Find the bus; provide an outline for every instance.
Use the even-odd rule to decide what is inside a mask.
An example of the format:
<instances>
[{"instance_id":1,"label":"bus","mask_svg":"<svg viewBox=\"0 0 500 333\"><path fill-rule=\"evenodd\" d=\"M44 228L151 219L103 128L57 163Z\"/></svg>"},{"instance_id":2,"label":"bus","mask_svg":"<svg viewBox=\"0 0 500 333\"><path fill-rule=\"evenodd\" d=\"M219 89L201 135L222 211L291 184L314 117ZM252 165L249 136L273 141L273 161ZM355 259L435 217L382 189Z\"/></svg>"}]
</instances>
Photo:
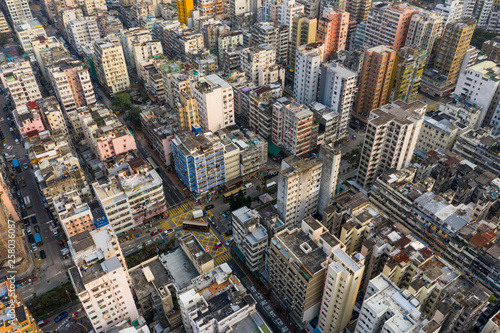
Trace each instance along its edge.
<instances>
[{"instance_id":1,"label":"bus","mask_svg":"<svg viewBox=\"0 0 500 333\"><path fill-rule=\"evenodd\" d=\"M187 220L183 222L183 229L186 230L205 231L209 231L209 223L202 220L197 220L195 221L191 220Z\"/></svg>"},{"instance_id":2,"label":"bus","mask_svg":"<svg viewBox=\"0 0 500 333\"><path fill-rule=\"evenodd\" d=\"M153 157L148 157L147 160L155 171L157 171L159 167L152 158Z\"/></svg>"},{"instance_id":3,"label":"bus","mask_svg":"<svg viewBox=\"0 0 500 333\"><path fill-rule=\"evenodd\" d=\"M267 187L265 188L270 189L276 186L278 184L274 181L269 183L265 186Z\"/></svg>"},{"instance_id":4,"label":"bus","mask_svg":"<svg viewBox=\"0 0 500 333\"><path fill-rule=\"evenodd\" d=\"M229 191L224 194L223 193L223 198L224 202L228 202L231 197L233 197L237 196L240 191L242 191L244 195L246 192L246 187L244 186L241 187L237 188L233 190Z\"/></svg>"}]
</instances>

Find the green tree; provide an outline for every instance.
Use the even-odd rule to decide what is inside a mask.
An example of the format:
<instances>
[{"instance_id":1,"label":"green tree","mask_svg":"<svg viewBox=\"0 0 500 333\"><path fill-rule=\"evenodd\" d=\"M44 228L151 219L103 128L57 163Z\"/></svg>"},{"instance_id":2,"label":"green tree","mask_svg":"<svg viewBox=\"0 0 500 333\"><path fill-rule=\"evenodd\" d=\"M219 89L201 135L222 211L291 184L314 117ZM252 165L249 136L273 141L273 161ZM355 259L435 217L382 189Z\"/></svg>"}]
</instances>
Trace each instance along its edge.
<instances>
[{"instance_id":1,"label":"green tree","mask_svg":"<svg viewBox=\"0 0 500 333\"><path fill-rule=\"evenodd\" d=\"M115 110L120 110L118 109L127 110L131 108L132 102L130 94L129 94L125 92L124 93L120 93L116 94L113 98L113 106Z\"/></svg>"},{"instance_id":2,"label":"green tree","mask_svg":"<svg viewBox=\"0 0 500 333\"><path fill-rule=\"evenodd\" d=\"M141 128L142 126L142 124L140 118L141 109L139 107L133 106L127 114L124 119L131 122L136 128Z\"/></svg>"},{"instance_id":3,"label":"green tree","mask_svg":"<svg viewBox=\"0 0 500 333\"><path fill-rule=\"evenodd\" d=\"M7 34L0 34L0 47L2 47L3 48L8 41L9 38Z\"/></svg>"},{"instance_id":4,"label":"green tree","mask_svg":"<svg viewBox=\"0 0 500 333\"><path fill-rule=\"evenodd\" d=\"M498 35L487 31L484 29L480 28L476 28L473 34L470 44L474 46L479 49L481 49L484 42L492 39Z\"/></svg>"},{"instance_id":5,"label":"green tree","mask_svg":"<svg viewBox=\"0 0 500 333\"><path fill-rule=\"evenodd\" d=\"M246 199L246 206L249 208L251 208L252 202L252 198L249 196L247 196Z\"/></svg>"},{"instance_id":6,"label":"green tree","mask_svg":"<svg viewBox=\"0 0 500 333\"><path fill-rule=\"evenodd\" d=\"M237 209L236 206L236 200L234 196L231 196L229 200L229 202L230 210L232 211Z\"/></svg>"}]
</instances>

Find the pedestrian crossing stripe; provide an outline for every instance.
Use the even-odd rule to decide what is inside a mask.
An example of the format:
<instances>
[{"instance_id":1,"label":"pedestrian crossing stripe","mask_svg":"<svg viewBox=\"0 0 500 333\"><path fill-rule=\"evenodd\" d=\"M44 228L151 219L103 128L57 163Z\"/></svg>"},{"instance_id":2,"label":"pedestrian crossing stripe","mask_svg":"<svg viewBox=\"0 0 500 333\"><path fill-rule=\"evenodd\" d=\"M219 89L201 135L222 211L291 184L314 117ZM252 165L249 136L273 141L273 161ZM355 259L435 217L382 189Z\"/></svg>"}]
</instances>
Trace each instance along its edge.
<instances>
[{"instance_id":1,"label":"pedestrian crossing stripe","mask_svg":"<svg viewBox=\"0 0 500 333\"><path fill-rule=\"evenodd\" d=\"M225 262L229 261L232 257L230 253L226 252L226 253L219 256L214 259L215 265L216 266L218 266Z\"/></svg>"},{"instance_id":2,"label":"pedestrian crossing stripe","mask_svg":"<svg viewBox=\"0 0 500 333\"><path fill-rule=\"evenodd\" d=\"M174 207L168 210L168 212L170 216L174 216L185 212L191 209L191 204L189 203L184 203L184 204Z\"/></svg>"},{"instance_id":3,"label":"pedestrian crossing stripe","mask_svg":"<svg viewBox=\"0 0 500 333\"><path fill-rule=\"evenodd\" d=\"M223 236L224 240L226 241L233 237L232 235L227 235L229 236Z\"/></svg>"}]
</instances>

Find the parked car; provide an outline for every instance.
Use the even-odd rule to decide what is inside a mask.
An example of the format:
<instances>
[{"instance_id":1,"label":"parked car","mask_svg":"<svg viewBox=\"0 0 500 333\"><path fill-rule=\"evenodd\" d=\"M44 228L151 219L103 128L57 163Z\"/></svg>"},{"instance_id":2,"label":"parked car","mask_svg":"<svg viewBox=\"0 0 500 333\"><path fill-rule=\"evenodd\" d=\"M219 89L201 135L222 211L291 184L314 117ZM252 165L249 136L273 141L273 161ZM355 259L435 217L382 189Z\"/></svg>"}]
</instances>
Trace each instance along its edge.
<instances>
[{"instance_id":1,"label":"parked car","mask_svg":"<svg viewBox=\"0 0 500 333\"><path fill-rule=\"evenodd\" d=\"M44 320L40 320L37 324L39 325L37 326L43 326L47 324L47 320L45 318Z\"/></svg>"},{"instance_id":2,"label":"parked car","mask_svg":"<svg viewBox=\"0 0 500 333\"><path fill-rule=\"evenodd\" d=\"M210 205L206 205L204 208L204 210L209 210L214 208L214 205L212 204L208 204Z\"/></svg>"},{"instance_id":3,"label":"parked car","mask_svg":"<svg viewBox=\"0 0 500 333\"><path fill-rule=\"evenodd\" d=\"M229 236L233 234L233 230L231 230L233 229L229 230L225 232L225 236Z\"/></svg>"},{"instance_id":4,"label":"parked car","mask_svg":"<svg viewBox=\"0 0 500 333\"><path fill-rule=\"evenodd\" d=\"M34 229L36 233L40 233L40 229L38 225L36 225L35 224Z\"/></svg>"},{"instance_id":5,"label":"parked car","mask_svg":"<svg viewBox=\"0 0 500 333\"><path fill-rule=\"evenodd\" d=\"M158 230L151 232L151 236L157 235L158 234L162 232L162 229L158 229Z\"/></svg>"},{"instance_id":6,"label":"parked car","mask_svg":"<svg viewBox=\"0 0 500 333\"><path fill-rule=\"evenodd\" d=\"M170 235L174 233L175 232L174 229L169 229L165 230L165 235L169 236Z\"/></svg>"},{"instance_id":7,"label":"parked car","mask_svg":"<svg viewBox=\"0 0 500 333\"><path fill-rule=\"evenodd\" d=\"M47 212L49 219L53 219L54 217L50 210L47 210Z\"/></svg>"},{"instance_id":8,"label":"parked car","mask_svg":"<svg viewBox=\"0 0 500 333\"><path fill-rule=\"evenodd\" d=\"M37 222L36 216L31 216L31 222L34 224L38 223Z\"/></svg>"},{"instance_id":9,"label":"parked car","mask_svg":"<svg viewBox=\"0 0 500 333\"><path fill-rule=\"evenodd\" d=\"M57 237L58 233L57 229L53 229L54 236L55 234Z\"/></svg>"},{"instance_id":10,"label":"parked car","mask_svg":"<svg viewBox=\"0 0 500 333\"><path fill-rule=\"evenodd\" d=\"M233 241L234 240L233 237L231 238L226 242L226 246L229 246Z\"/></svg>"},{"instance_id":11,"label":"parked car","mask_svg":"<svg viewBox=\"0 0 500 333\"><path fill-rule=\"evenodd\" d=\"M214 250L218 248L224 244L220 241L218 241L214 246L213 248Z\"/></svg>"},{"instance_id":12,"label":"parked car","mask_svg":"<svg viewBox=\"0 0 500 333\"><path fill-rule=\"evenodd\" d=\"M35 242L34 237L31 233L30 235L29 233L28 238L29 243L34 243Z\"/></svg>"},{"instance_id":13,"label":"parked car","mask_svg":"<svg viewBox=\"0 0 500 333\"><path fill-rule=\"evenodd\" d=\"M32 243L32 249L33 251L37 251L38 249L36 244L34 243Z\"/></svg>"},{"instance_id":14,"label":"parked car","mask_svg":"<svg viewBox=\"0 0 500 333\"><path fill-rule=\"evenodd\" d=\"M29 235L30 234L32 233L31 228L29 225L26 229L26 231Z\"/></svg>"},{"instance_id":15,"label":"parked car","mask_svg":"<svg viewBox=\"0 0 500 333\"><path fill-rule=\"evenodd\" d=\"M45 251L43 249L42 251L41 249L40 254L41 259L45 259L46 257Z\"/></svg>"},{"instance_id":16,"label":"parked car","mask_svg":"<svg viewBox=\"0 0 500 333\"><path fill-rule=\"evenodd\" d=\"M65 311L61 313L56 317L54 318L55 322L59 322L60 321L66 317L68 316L68 312Z\"/></svg>"},{"instance_id":17,"label":"parked car","mask_svg":"<svg viewBox=\"0 0 500 333\"><path fill-rule=\"evenodd\" d=\"M28 167L29 167L27 163L24 163L23 166L24 169L28 169ZM17 143L17 142L16 141L16 143Z\"/></svg>"}]
</instances>

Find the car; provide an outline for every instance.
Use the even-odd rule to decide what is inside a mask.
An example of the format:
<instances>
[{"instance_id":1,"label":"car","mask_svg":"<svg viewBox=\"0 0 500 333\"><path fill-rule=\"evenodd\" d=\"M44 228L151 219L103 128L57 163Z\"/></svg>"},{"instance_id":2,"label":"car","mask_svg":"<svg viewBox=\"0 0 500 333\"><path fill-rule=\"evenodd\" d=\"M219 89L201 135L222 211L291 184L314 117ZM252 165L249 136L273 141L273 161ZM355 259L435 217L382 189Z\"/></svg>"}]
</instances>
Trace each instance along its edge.
<instances>
[{"instance_id":1,"label":"car","mask_svg":"<svg viewBox=\"0 0 500 333\"><path fill-rule=\"evenodd\" d=\"M17 143L18 145L19 141L16 137L15 142L16 145ZM23 164L28 165L26 163ZM26 168L27 168L27 167L26 166Z\"/></svg>"},{"instance_id":2,"label":"car","mask_svg":"<svg viewBox=\"0 0 500 333\"><path fill-rule=\"evenodd\" d=\"M206 205L204 208L204 210L210 210L214 208L214 205L212 204L208 204L210 205Z\"/></svg>"},{"instance_id":3,"label":"car","mask_svg":"<svg viewBox=\"0 0 500 333\"><path fill-rule=\"evenodd\" d=\"M222 241L218 241L213 247L214 250L218 248L223 245Z\"/></svg>"},{"instance_id":4,"label":"car","mask_svg":"<svg viewBox=\"0 0 500 333\"><path fill-rule=\"evenodd\" d=\"M252 188L254 185L253 183L249 182L250 183L246 183L245 186L246 189Z\"/></svg>"},{"instance_id":5,"label":"car","mask_svg":"<svg viewBox=\"0 0 500 333\"><path fill-rule=\"evenodd\" d=\"M44 320L40 320L37 324L39 325L37 326L43 326L47 324L47 320L45 318Z\"/></svg>"},{"instance_id":6,"label":"car","mask_svg":"<svg viewBox=\"0 0 500 333\"><path fill-rule=\"evenodd\" d=\"M231 229L225 232L225 236L229 236L233 234L233 230Z\"/></svg>"},{"instance_id":7,"label":"car","mask_svg":"<svg viewBox=\"0 0 500 333\"><path fill-rule=\"evenodd\" d=\"M174 229L169 229L165 230L165 235L168 235L166 236L173 234L175 232Z\"/></svg>"},{"instance_id":8,"label":"car","mask_svg":"<svg viewBox=\"0 0 500 333\"><path fill-rule=\"evenodd\" d=\"M56 228L57 227L54 221L53 221L49 224L53 227L51 228Z\"/></svg>"},{"instance_id":9,"label":"car","mask_svg":"<svg viewBox=\"0 0 500 333\"><path fill-rule=\"evenodd\" d=\"M57 229L53 229L54 236L55 234L57 237L58 233Z\"/></svg>"},{"instance_id":10,"label":"car","mask_svg":"<svg viewBox=\"0 0 500 333\"><path fill-rule=\"evenodd\" d=\"M34 226L34 230L36 233L40 233L40 229L38 225L36 225Z\"/></svg>"},{"instance_id":11,"label":"car","mask_svg":"<svg viewBox=\"0 0 500 333\"><path fill-rule=\"evenodd\" d=\"M37 222L36 216L31 216L31 222L34 224L38 223Z\"/></svg>"},{"instance_id":12,"label":"car","mask_svg":"<svg viewBox=\"0 0 500 333\"><path fill-rule=\"evenodd\" d=\"M154 236L158 234L158 231L153 231L149 234L152 236Z\"/></svg>"},{"instance_id":13,"label":"car","mask_svg":"<svg viewBox=\"0 0 500 333\"><path fill-rule=\"evenodd\" d=\"M66 317L68 316L68 312L65 311L61 313L57 316L56 316L54 320L56 321L54 322L58 322L60 321Z\"/></svg>"},{"instance_id":14,"label":"car","mask_svg":"<svg viewBox=\"0 0 500 333\"><path fill-rule=\"evenodd\" d=\"M233 238L233 237L229 239L228 240L225 245L228 246L232 243L234 239Z\"/></svg>"},{"instance_id":15,"label":"car","mask_svg":"<svg viewBox=\"0 0 500 333\"><path fill-rule=\"evenodd\" d=\"M6 148L8 150L12 150L13 146L11 145Z\"/></svg>"},{"instance_id":16,"label":"car","mask_svg":"<svg viewBox=\"0 0 500 333\"><path fill-rule=\"evenodd\" d=\"M34 243L35 242L34 237L31 233L30 235L29 233L28 238L29 243Z\"/></svg>"},{"instance_id":17,"label":"car","mask_svg":"<svg viewBox=\"0 0 500 333\"><path fill-rule=\"evenodd\" d=\"M25 163L24 162L23 167L25 170L28 169L28 165L29 164Z\"/></svg>"},{"instance_id":18,"label":"car","mask_svg":"<svg viewBox=\"0 0 500 333\"><path fill-rule=\"evenodd\" d=\"M34 243L32 243L32 249L33 251L37 251L38 249L36 244Z\"/></svg>"},{"instance_id":19,"label":"car","mask_svg":"<svg viewBox=\"0 0 500 333\"><path fill-rule=\"evenodd\" d=\"M23 210L21 214L23 218L27 216L27 211L25 210ZM29 220L28 221L29 223Z\"/></svg>"},{"instance_id":20,"label":"car","mask_svg":"<svg viewBox=\"0 0 500 333\"><path fill-rule=\"evenodd\" d=\"M23 220L23 221L26 226L30 224L29 219L30 218L26 218L24 219Z\"/></svg>"},{"instance_id":21,"label":"car","mask_svg":"<svg viewBox=\"0 0 500 333\"><path fill-rule=\"evenodd\" d=\"M31 227L29 225L26 229L26 230L28 234L32 233Z\"/></svg>"},{"instance_id":22,"label":"car","mask_svg":"<svg viewBox=\"0 0 500 333\"><path fill-rule=\"evenodd\" d=\"M45 259L46 257L45 251L43 249L42 251L41 249L40 254L41 259Z\"/></svg>"},{"instance_id":23,"label":"car","mask_svg":"<svg viewBox=\"0 0 500 333\"><path fill-rule=\"evenodd\" d=\"M51 219L55 218L53 216L53 215L50 210L47 210L48 217Z\"/></svg>"}]
</instances>

